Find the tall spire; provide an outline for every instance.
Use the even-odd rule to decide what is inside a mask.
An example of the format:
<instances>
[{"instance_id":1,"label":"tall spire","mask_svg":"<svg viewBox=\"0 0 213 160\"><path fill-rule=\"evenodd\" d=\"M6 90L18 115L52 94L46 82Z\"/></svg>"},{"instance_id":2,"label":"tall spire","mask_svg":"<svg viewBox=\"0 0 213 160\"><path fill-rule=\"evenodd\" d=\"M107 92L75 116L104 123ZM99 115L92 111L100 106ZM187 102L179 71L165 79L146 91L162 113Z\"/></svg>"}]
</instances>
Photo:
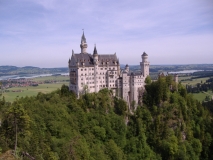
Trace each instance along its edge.
<instances>
[{"instance_id":1,"label":"tall spire","mask_svg":"<svg viewBox=\"0 0 213 160\"><path fill-rule=\"evenodd\" d=\"M83 29L83 34L82 34L80 47L81 49L81 53L87 54L86 53L88 52L86 50L87 46L86 39L84 34L84 30Z\"/></svg>"},{"instance_id":2,"label":"tall spire","mask_svg":"<svg viewBox=\"0 0 213 160\"><path fill-rule=\"evenodd\" d=\"M98 65L98 55L96 47L96 45L94 46L93 57L94 65Z\"/></svg>"},{"instance_id":3,"label":"tall spire","mask_svg":"<svg viewBox=\"0 0 213 160\"><path fill-rule=\"evenodd\" d=\"M96 43L94 47L93 55L97 55L98 53L97 54Z\"/></svg>"},{"instance_id":4,"label":"tall spire","mask_svg":"<svg viewBox=\"0 0 213 160\"><path fill-rule=\"evenodd\" d=\"M86 43L86 39L84 33L84 29L83 32L81 40L81 44L82 42Z\"/></svg>"}]
</instances>

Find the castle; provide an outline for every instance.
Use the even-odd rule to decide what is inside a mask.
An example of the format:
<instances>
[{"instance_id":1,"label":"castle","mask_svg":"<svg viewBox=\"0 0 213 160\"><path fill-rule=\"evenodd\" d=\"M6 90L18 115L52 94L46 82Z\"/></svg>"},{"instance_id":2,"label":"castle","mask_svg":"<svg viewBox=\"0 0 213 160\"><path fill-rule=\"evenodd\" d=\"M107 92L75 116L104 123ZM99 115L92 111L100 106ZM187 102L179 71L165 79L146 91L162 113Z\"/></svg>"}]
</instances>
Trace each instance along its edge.
<instances>
[{"instance_id":1,"label":"castle","mask_svg":"<svg viewBox=\"0 0 213 160\"><path fill-rule=\"evenodd\" d=\"M126 65L124 70L121 70L119 60L116 53L112 54L99 54L95 45L94 49L93 54L87 53L87 47L88 47L84 33L84 31L81 40L80 49L81 47L81 53L75 53L72 49L72 55L68 62L70 80L69 89L75 92L78 97L86 92L97 92L105 87L113 91L113 95L123 98L127 102L129 106L138 104L141 96L144 89L145 82L145 78L149 75L149 68L148 55L144 52L141 57L143 62L140 62L141 70L140 72L130 73L129 67L130 66Z\"/></svg>"}]
</instances>

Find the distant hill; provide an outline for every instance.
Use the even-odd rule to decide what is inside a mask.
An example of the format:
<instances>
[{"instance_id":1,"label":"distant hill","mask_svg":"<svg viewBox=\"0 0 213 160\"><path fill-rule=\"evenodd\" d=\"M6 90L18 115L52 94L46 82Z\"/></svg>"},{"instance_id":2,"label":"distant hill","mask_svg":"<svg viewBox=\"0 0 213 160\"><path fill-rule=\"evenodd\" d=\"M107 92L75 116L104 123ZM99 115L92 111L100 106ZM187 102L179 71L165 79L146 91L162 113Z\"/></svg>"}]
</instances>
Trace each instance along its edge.
<instances>
[{"instance_id":1,"label":"distant hill","mask_svg":"<svg viewBox=\"0 0 213 160\"><path fill-rule=\"evenodd\" d=\"M55 68L42 68L30 66L21 67L11 66L0 66L0 76L19 74L49 74L60 73L64 73L68 72L68 68L67 67Z\"/></svg>"},{"instance_id":2,"label":"distant hill","mask_svg":"<svg viewBox=\"0 0 213 160\"><path fill-rule=\"evenodd\" d=\"M0 76L6 75L23 74L52 74L63 73L67 73L68 71L68 67L52 68L42 68L31 66L20 67L12 66L0 66ZM169 72L175 71L192 70L197 70L212 71L213 69L213 64L186 64L184 65L150 65L150 72L151 74L160 72L164 71ZM129 65L130 70L133 71L140 71L140 65ZM120 64L121 69L124 69L126 65L124 64Z\"/></svg>"}]
</instances>

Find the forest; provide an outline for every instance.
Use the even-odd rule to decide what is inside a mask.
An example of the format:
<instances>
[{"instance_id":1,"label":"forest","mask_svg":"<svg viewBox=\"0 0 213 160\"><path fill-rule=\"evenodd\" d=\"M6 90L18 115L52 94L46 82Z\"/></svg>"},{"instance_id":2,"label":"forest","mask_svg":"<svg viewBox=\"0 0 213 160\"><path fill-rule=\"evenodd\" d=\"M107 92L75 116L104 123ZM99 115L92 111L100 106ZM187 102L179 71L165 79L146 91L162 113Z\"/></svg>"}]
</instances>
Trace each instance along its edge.
<instances>
[{"instance_id":1,"label":"forest","mask_svg":"<svg viewBox=\"0 0 213 160\"><path fill-rule=\"evenodd\" d=\"M64 85L59 89L47 94L39 93L35 96L16 99L13 103L7 103L4 97L0 97L0 154L10 150L17 159L55 160L59 159L66 160L130 160L152 159L153 160L195 160L202 159L207 160L213 159L213 127L212 113L198 101L194 99L192 95L188 93L184 86L174 83L171 76L161 77L156 81L152 82L148 79L146 81L145 91L142 98L142 102L134 112L130 112L125 101L117 97L113 96L111 91L106 89L101 90L97 93L85 93L79 98L72 92L70 92L68 86Z\"/></svg>"}]
</instances>

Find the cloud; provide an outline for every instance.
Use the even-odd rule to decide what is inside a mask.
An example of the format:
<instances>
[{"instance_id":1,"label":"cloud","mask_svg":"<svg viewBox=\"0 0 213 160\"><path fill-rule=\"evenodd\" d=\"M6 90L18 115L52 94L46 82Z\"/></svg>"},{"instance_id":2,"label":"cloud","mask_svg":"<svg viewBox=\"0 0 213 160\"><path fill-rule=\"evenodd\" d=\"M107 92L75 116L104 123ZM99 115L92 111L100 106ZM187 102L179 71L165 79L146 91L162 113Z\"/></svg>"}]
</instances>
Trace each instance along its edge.
<instances>
[{"instance_id":1,"label":"cloud","mask_svg":"<svg viewBox=\"0 0 213 160\"><path fill-rule=\"evenodd\" d=\"M204 58L202 56L202 62L209 62L209 58L212 48L210 44L213 36L213 1L187 0L171 1L167 0L159 1L145 1L119 0L115 1L109 0L90 0L92 1L62 0L9 0L1 2L0 8L0 53L6 53L19 60L17 61L13 59L13 63L22 65L26 63L31 63L41 65L51 65L51 61L56 65L55 59L58 59L57 65L63 66L63 60L66 64L67 59L73 48L76 52L80 50L79 46L82 29L85 29L85 33L89 44L89 50L92 51L95 42L101 53L113 53L117 51L123 61L131 64L138 63L138 55L144 50L150 51L153 60L152 54L159 60L153 63L167 63L163 57L178 56L183 53L191 55L196 54L203 50ZM5 56L3 61L0 60L0 64L12 62L11 58ZM194 58L188 59L189 63L199 62L199 57L195 55ZM44 54L42 61L40 61L36 58L30 58L35 55L39 57ZM177 63L186 63L182 60L177 58ZM130 54L131 58L124 58ZM50 63L45 63L46 60Z\"/></svg>"}]
</instances>

